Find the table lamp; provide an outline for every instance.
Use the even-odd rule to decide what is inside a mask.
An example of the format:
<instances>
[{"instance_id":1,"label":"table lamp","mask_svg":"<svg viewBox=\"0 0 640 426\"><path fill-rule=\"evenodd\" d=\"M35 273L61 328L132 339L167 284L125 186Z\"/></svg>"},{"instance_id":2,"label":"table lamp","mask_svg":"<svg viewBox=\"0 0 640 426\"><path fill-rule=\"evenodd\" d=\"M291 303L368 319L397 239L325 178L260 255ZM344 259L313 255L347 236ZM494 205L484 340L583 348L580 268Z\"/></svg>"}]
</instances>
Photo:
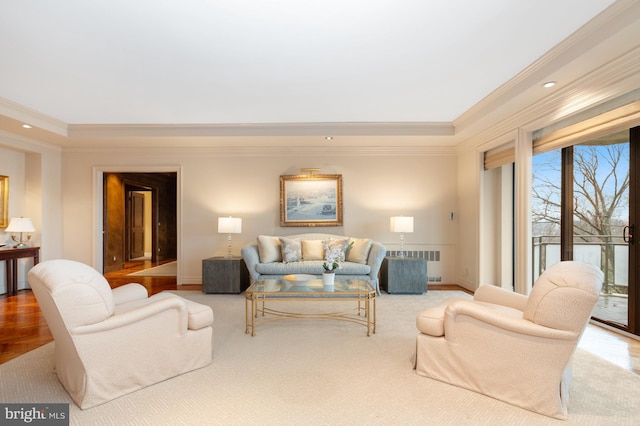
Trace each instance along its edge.
<instances>
[{"instance_id":1,"label":"table lamp","mask_svg":"<svg viewBox=\"0 0 640 426\"><path fill-rule=\"evenodd\" d=\"M396 216L390 218L390 228L391 232L400 233L401 248L398 257L404 258L405 256L403 243L404 237L404 233L413 233L413 217Z\"/></svg>"},{"instance_id":2,"label":"table lamp","mask_svg":"<svg viewBox=\"0 0 640 426\"><path fill-rule=\"evenodd\" d=\"M222 217L218 218L218 233L224 233L228 234L227 241L227 246L228 250L227 253L226 258L232 258L231 249L231 234L236 233L242 233L242 219L230 217Z\"/></svg>"},{"instance_id":3,"label":"table lamp","mask_svg":"<svg viewBox=\"0 0 640 426\"><path fill-rule=\"evenodd\" d=\"M4 232L12 233L11 237L13 241L19 243L13 247L17 248L22 248L27 247L26 242L32 238L30 233L35 232L35 228L32 222L31 218L19 217L21 218L11 218L9 225ZM16 239L15 233L19 233L20 235L19 239ZM27 233L26 238L27 239L23 238L23 233Z\"/></svg>"}]
</instances>

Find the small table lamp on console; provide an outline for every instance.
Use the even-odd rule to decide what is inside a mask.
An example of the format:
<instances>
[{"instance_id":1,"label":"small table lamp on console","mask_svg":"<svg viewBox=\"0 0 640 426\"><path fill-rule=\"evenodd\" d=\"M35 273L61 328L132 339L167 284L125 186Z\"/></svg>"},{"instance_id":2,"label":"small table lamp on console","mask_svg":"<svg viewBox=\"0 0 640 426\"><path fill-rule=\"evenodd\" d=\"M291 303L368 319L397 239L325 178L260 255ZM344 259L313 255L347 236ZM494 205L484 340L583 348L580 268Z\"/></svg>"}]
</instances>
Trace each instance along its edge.
<instances>
[{"instance_id":1,"label":"small table lamp on console","mask_svg":"<svg viewBox=\"0 0 640 426\"><path fill-rule=\"evenodd\" d=\"M22 218L11 218L9 225L4 232L12 233L11 239L18 244L13 247L18 248L22 248L27 247L26 242L32 238L30 233L35 232L35 228L32 222L31 218ZM19 239L16 239L16 233L19 233L20 235ZM26 239L22 237L25 232L27 234Z\"/></svg>"}]
</instances>

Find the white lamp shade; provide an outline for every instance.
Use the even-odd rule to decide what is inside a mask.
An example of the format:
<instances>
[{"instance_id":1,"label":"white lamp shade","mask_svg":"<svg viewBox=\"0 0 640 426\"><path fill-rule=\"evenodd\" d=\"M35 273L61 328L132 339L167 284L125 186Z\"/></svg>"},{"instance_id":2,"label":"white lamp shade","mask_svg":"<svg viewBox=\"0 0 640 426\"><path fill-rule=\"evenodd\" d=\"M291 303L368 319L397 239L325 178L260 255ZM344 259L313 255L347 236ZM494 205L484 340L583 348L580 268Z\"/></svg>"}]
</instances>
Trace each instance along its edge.
<instances>
[{"instance_id":1,"label":"white lamp shade","mask_svg":"<svg viewBox=\"0 0 640 426\"><path fill-rule=\"evenodd\" d=\"M218 233L242 233L242 218L224 217L219 217L218 220Z\"/></svg>"},{"instance_id":2,"label":"white lamp shade","mask_svg":"<svg viewBox=\"0 0 640 426\"><path fill-rule=\"evenodd\" d=\"M402 233L413 233L413 217L396 216L390 218L390 228L391 232Z\"/></svg>"},{"instance_id":3,"label":"white lamp shade","mask_svg":"<svg viewBox=\"0 0 640 426\"><path fill-rule=\"evenodd\" d=\"M35 228L32 222L32 218L11 218L9 225L4 232L19 233L21 232L26 233L31 232L35 232Z\"/></svg>"}]
</instances>

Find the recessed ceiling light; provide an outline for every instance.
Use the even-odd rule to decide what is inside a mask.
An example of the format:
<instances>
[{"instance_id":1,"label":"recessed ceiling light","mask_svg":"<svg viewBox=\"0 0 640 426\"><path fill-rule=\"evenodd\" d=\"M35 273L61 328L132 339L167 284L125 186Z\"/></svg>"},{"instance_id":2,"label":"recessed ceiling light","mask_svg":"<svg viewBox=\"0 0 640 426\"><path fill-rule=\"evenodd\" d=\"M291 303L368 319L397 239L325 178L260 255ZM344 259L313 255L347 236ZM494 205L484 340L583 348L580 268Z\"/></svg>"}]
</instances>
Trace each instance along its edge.
<instances>
[{"instance_id":1,"label":"recessed ceiling light","mask_svg":"<svg viewBox=\"0 0 640 426\"><path fill-rule=\"evenodd\" d=\"M325 140L331 140L334 138L331 136L327 136L326 135Z\"/></svg>"},{"instance_id":2,"label":"recessed ceiling light","mask_svg":"<svg viewBox=\"0 0 640 426\"><path fill-rule=\"evenodd\" d=\"M546 88L550 88L556 85L558 83L555 81L548 81L543 84L542 87Z\"/></svg>"},{"instance_id":3,"label":"recessed ceiling light","mask_svg":"<svg viewBox=\"0 0 640 426\"><path fill-rule=\"evenodd\" d=\"M27 124L23 124L22 127L26 129L31 129L32 127L31 125Z\"/></svg>"}]
</instances>

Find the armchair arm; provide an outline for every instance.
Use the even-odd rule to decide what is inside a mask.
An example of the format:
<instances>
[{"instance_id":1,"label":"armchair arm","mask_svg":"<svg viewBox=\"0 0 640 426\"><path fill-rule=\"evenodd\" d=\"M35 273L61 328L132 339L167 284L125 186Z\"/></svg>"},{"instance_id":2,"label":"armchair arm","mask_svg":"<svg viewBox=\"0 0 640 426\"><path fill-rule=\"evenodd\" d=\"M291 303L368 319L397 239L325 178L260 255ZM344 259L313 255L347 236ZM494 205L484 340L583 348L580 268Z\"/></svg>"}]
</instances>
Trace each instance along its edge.
<instances>
[{"instance_id":1,"label":"armchair arm","mask_svg":"<svg viewBox=\"0 0 640 426\"><path fill-rule=\"evenodd\" d=\"M256 266L260 261L258 247L257 243L253 242L244 246L241 250L241 254L247 267L249 273L251 277L252 282L260 278L260 274L256 270Z\"/></svg>"},{"instance_id":2,"label":"armchair arm","mask_svg":"<svg viewBox=\"0 0 640 426\"><path fill-rule=\"evenodd\" d=\"M482 285L474 292L474 300L482 302L486 302L509 307L524 311L528 300L527 296L526 296L491 285Z\"/></svg>"},{"instance_id":3,"label":"armchair arm","mask_svg":"<svg viewBox=\"0 0 640 426\"><path fill-rule=\"evenodd\" d=\"M114 288L112 291L113 296L115 305L120 305L120 304L142 299L148 298L148 293L146 288L140 284L136 283L130 283Z\"/></svg>"},{"instance_id":4,"label":"armchair arm","mask_svg":"<svg viewBox=\"0 0 640 426\"><path fill-rule=\"evenodd\" d=\"M72 336L102 332L124 327L160 314L166 311L175 310L177 318L177 326L180 334L185 333L188 327L188 313L186 303L182 298L176 297L166 297L153 300L149 303L134 309L112 316L105 320L94 324L84 325L68 330Z\"/></svg>"},{"instance_id":5,"label":"armchair arm","mask_svg":"<svg viewBox=\"0 0 640 426\"><path fill-rule=\"evenodd\" d=\"M444 325L445 337L449 340L455 340L455 330L459 324L455 323L463 316L469 317L477 321L499 329L528 336L556 340L574 340L580 337L576 334L568 331L555 329L539 325L524 319L502 314L472 301L459 300L450 304L445 311Z\"/></svg>"}]
</instances>

